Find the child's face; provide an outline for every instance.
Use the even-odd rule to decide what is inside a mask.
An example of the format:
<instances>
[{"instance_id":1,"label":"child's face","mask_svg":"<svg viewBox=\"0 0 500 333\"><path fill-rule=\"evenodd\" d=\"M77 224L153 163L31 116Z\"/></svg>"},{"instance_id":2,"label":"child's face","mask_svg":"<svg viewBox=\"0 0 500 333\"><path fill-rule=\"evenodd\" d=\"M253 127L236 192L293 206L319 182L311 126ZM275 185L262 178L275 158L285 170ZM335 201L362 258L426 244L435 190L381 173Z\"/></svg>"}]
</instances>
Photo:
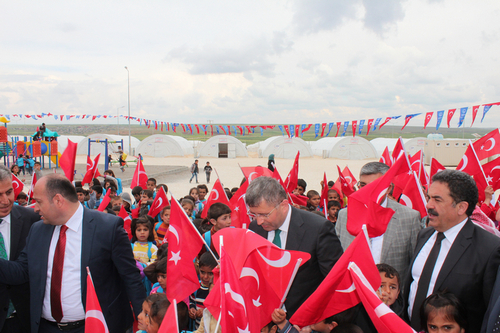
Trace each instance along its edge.
<instances>
[{"instance_id":1,"label":"child's face","mask_svg":"<svg viewBox=\"0 0 500 333\"><path fill-rule=\"evenodd\" d=\"M153 191L156 189L156 183L152 181L147 181L147 189Z\"/></svg>"},{"instance_id":2,"label":"child's face","mask_svg":"<svg viewBox=\"0 0 500 333\"><path fill-rule=\"evenodd\" d=\"M429 333L439 333L443 332L450 333L464 333L465 329L460 327L457 322L450 318L447 314L444 309L436 309L429 313L427 321L427 328Z\"/></svg>"},{"instance_id":3,"label":"child's face","mask_svg":"<svg viewBox=\"0 0 500 333\"><path fill-rule=\"evenodd\" d=\"M337 192L333 191L332 192L328 192L328 201L339 201L339 196Z\"/></svg>"},{"instance_id":4,"label":"child's face","mask_svg":"<svg viewBox=\"0 0 500 333\"><path fill-rule=\"evenodd\" d=\"M140 197L141 201L147 201L149 199L147 195L145 194L141 194Z\"/></svg>"},{"instance_id":5,"label":"child's face","mask_svg":"<svg viewBox=\"0 0 500 333\"><path fill-rule=\"evenodd\" d=\"M115 206L121 207L123 203L122 200L114 200L112 204L112 207L116 207Z\"/></svg>"},{"instance_id":6,"label":"child's face","mask_svg":"<svg viewBox=\"0 0 500 333\"><path fill-rule=\"evenodd\" d=\"M37 164L36 164L34 165L34 169L38 171L39 169L40 171L41 165Z\"/></svg>"},{"instance_id":7,"label":"child's face","mask_svg":"<svg viewBox=\"0 0 500 333\"><path fill-rule=\"evenodd\" d=\"M142 311L138 316L138 326L139 330L146 330L148 325L149 319L149 315L151 307L151 305L148 301L144 301L142 305Z\"/></svg>"},{"instance_id":8,"label":"child's face","mask_svg":"<svg viewBox=\"0 0 500 333\"><path fill-rule=\"evenodd\" d=\"M137 241L142 242L147 242L149 235L149 229L146 225L142 224L141 224L137 226L136 231L136 235Z\"/></svg>"},{"instance_id":9,"label":"child's face","mask_svg":"<svg viewBox=\"0 0 500 333\"><path fill-rule=\"evenodd\" d=\"M198 189L198 194L199 200L204 200L205 197L207 193L208 192L204 189Z\"/></svg>"},{"instance_id":10,"label":"child's face","mask_svg":"<svg viewBox=\"0 0 500 333\"><path fill-rule=\"evenodd\" d=\"M134 198L137 202L140 201L141 197L141 195L139 194L134 194L134 196L133 194Z\"/></svg>"},{"instance_id":11,"label":"child's face","mask_svg":"<svg viewBox=\"0 0 500 333\"><path fill-rule=\"evenodd\" d=\"M164 210L161 215L161 217L163 224L167 226L168 229L170 217L170 210Z\"/></svg>"},{"instance_id":12,"label":"child's face","mask_svg":"<svg viewBox=\"0 0 500 333\"><path fill-rule=\"evenodd\" d=\"M333 323L327 324L326 324L324 320L320 322L312 325L310 326L312 330L322 333L328 333L332 331L334 327Z\"/></svg>"},{"instance_id":13,"label":"child's face","mask_svg":"<svg viewBox=\"0 0 500 333\"><path fill-rule=\"evenodd\" d=\"M381 301L387 305L387 306L391 306L397 299L400 291L398 278L397 280L396 275L392 278L387 277L385 272L380 272L381 280L381 286L377 292Z\"/></svg>"},{"instance_id":14,"label":"child's face","mask_svg":"<svg viewBox=\"0 0 500 333\"><path fill-rule=\"evenodd\" d=\"M337 214L339 210L339 208L334 206L333 206L328 209L328 214L331 218L335 218L335 219L337 218Z\"/></svg>"},{"instance_id":15,"label":"child's face","mask_svg":"<svg viewBox=\"0 0 500 333\"><path fill-rule=\"evenodd\" d=\"M85 201L85 194L80 192L78 192L77 195L79 202L82 203Z\"/></svg>"},{"instance_id":16,"label":"child's face","mask_svg":"<svg viewBox=\"0 0 500 333\"><path fill-rule=\"evenodd\" d=\"M200 278L202 285L206 287L210 285L212 283L213 279L213 275L212 270L210 267L206 266L201 266L199 269Z\"/></svg>"},{"instance_id":17,"label":"child's face","mask_svg":"<svg viewBox=\"0 0 500 333\"><path fill-rule=\"evenodd\" d=\"M297 186L296 190L295 191L296 193L294 194L299 195L303 195L305 191L305 189L301 186Z\"/></svg>"},{"instance_id":18,"label":"child's face","mask_svg":"<svg viewBox=\"0 0 500 333\"><path fill-rule=\"evenodd\" d=\"M157 278L158 282L163 290L166 290L166 274L164 273L157 273Z\"/></svg>"},{"instance_id":19,"label":"child's face","mask_svg":"<svg viewBox=\"0 0 500 333\"><path fill-rule=\"evenodd\" d=\"M147 326L146 332L149 333L157 333L159 329L159 324L150 317L148 317L149 319L148 328Z\"/></svg>"},{"instance_id":20,"label":"child's face","mask_svg":"<svg viewBox=\"0 0 500 333\"><path fill-rule=\"evenodd\" d=\"M320 202L320 196L316 195L315 195L310 199L309 200L310 204L315 207L318 207Z\"/></svg>"},{"instance_id":21,"label":"child's face","mask_svg":"<svg viewBox=\"0 0 500 333\"><path fill-rule=\"evenodd\" d=\"M23 206L26 205L27 202L26 199L18 199L17 201L19 205Z\"/></svg>"},{"instance_id":22,"label":"child's face","mask_svg":"<svg viewBox=\"0 0 500 333\"><path fill-rule=\"evenodd\" d=\"M196 200L200 199L198 197L198 191L195 189L194 189L190 192L190 196L191 196Z\"/></svg>"},{"instance_id":23,"label":"child's face","mask_svg":"<svg viewBox=\"0 0 500 333\"><path fill-rule=\"evenodd\" d=\"M193 210L193 206L190 204L185 204L182 206L189 218L190 216L191 218Z\"/></svg>"},{"instance_id":24,"label":"child's face","mask_svg":"<svg viewBox=\"0 0 500 333\"><path fill-rule=\"evenodd\" d=\"M226 228L230 226L231 222L231 214L223 214L216 219L218 220L212 219L210 219L210 221L214 226L214 231L216 232L224 228Z\"/></svg>"}]
</instances>

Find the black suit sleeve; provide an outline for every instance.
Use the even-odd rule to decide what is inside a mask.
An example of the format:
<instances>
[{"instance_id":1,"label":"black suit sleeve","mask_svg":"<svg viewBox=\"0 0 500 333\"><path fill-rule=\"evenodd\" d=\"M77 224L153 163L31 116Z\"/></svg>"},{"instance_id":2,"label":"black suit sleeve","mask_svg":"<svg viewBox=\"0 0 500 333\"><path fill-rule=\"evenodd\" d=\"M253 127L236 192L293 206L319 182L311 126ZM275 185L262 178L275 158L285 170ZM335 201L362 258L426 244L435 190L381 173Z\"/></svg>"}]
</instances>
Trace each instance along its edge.
<instances>
[{"instance_id":1,"label":"black suit sleeve","mask_svg":"<svg viewBox=\"0 0 500 333\"><path fill-rule=\"evenodd\" d=\"M339 240L336 235L335 230L333 225L330 221L326 220L323 225L318 236L317 253L318 262L321 272L324 277L328 274L334 265L336 263L343 253L343 251Z\"/></svg>"}]
</instances>

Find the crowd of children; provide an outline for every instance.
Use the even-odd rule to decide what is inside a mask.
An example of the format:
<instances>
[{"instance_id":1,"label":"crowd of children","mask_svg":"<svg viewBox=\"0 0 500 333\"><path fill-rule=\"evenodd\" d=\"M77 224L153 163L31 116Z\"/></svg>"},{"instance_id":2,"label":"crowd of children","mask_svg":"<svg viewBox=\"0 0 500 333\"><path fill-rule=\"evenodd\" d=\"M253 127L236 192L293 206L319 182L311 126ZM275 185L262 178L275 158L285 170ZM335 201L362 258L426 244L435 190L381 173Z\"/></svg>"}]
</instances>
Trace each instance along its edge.
<instances>
[{"instance_id":1,"label":"crowd of children","mask_svg":"<svg viewBox=\"0 0 500 333\"><path fill-rule=\"evenodd\" d=\"M154 177L147 180L147 189L136 187L132 189L132 195L122 191L121 179L117 178L112 170L105 170L102 180L94 179L85 190L80 182L76 182L76 190L80 203L90 209L99 209L106 213L118 215L123 210L132 218L129 231L129 236L134 257L143 277L143 283L149 295L144 301L141 314L137 317L137 332L157 333L170 304L165 295L168 244L166 238L170 223L170 206L165 206L157 216L153 217L147 215L157 193L162 187L166 194L169 188L164 184L157 185ZM199 289L187 298L177 304L179 331L190 332L217 332L222 331L216 320L203 305L213 285L213 270L217 265L217 251L211 242L212 236L220 230L231 226L231 209L223 203L214 203L208 209L206 219L201 219L208 192L208 186L201 184L190 189L189 194L179 200L181 206L197 228L207 245L202 248L194 263L199 277ZM285 309L276 309L272 315L272 321L262 328L261 332L336 332L376 332L375 328L361 304L345 311L325 319L306 328L301 329L288 322ZM449 293L437 293L429 296L422 307L423 326L427 328L425 332L465 332L466 323L462 305L454 295ZM320 207L321 196L318 191L312 190L306 192L307 184L300 178L294 195L307 197L306 205L292 204L297 208L303 209L324 216L333 223L336 223L339 210L345 205L337 190L329 189L325 208ZM399 273L392 267L386 264L377 264L382 283L376 293L382 302L388 306L399 316L403 317L404 309ZM23 193L18 196L18 203L23 205L27 196ZM225 189L229 199L238 188ZM111 198L105 207L100 207L106 194Z\"/></svg>"}]
</instances>

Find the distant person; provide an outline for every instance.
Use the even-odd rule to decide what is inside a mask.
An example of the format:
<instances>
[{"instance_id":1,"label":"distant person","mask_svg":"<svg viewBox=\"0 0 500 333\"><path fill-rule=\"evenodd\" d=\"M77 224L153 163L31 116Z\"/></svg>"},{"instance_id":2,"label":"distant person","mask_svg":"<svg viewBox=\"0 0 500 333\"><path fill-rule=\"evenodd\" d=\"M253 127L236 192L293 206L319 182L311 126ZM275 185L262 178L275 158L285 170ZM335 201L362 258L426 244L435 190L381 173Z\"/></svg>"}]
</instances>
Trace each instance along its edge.
<instances>
[{"instance_id":1,"label":"distant person","mask_svg":"<svg viewBox=\"0 0 500 333\"><path fill-rule=\"evenodd\" d=\"M18 160L17 158L16 165L18 166L19 170L18 174L16 174L17 177L22 170L23 175L25 175L25 169L24 164L25 166L25 161L23 157L23 154L20 154Z\"/></svg>"},{"instance_id":2,"label":"distant person","mask_svg":"<svg viewBox=\"0 0 500 333\"><path fill-rule=\"evenodd\" d=\"M196 183L198 183L198 176L197 178L199 171L198 164L198 160L194 160L196 161L191 165L190 171L192 174L192 176L189 181L191 184L192 179L195 178L196 178Z\"/></svg>"},{"instance_id":3,"label":"distant person","mask_svg":"<svg viewBox=\"0 0 500 333\"><path fill-rule=\"evenodd\" d=\"M268 158L268 169L273 172L274 172L275 166L275 162L274 158L275 156L274 154L270 154Z\"/></svg>"},{"instance_id":4,"label":"distant person","mask_svg":"<svg viewBox=\"0 0 500 333\"><path fill-rule=\"evenodd\" d=\"M38 162L34 162L34 171L36 175L38 181L42 176L43 178L43 172L41 170L41 166L40 162L36 161Z\"/></svg>"},{"instance_id":5,"label":"distant person","mask_svg":"<svg viewBox=\"0 0 500 333\"><path fill-rule=\"evenodd\" d=\"M204 168L205 174L206 172L206 177L207 183L210 183L210 178L212 170L212 167L210 165L210 161L209 163L207 160L206 165Z\"/></svg>"}]
</instances>

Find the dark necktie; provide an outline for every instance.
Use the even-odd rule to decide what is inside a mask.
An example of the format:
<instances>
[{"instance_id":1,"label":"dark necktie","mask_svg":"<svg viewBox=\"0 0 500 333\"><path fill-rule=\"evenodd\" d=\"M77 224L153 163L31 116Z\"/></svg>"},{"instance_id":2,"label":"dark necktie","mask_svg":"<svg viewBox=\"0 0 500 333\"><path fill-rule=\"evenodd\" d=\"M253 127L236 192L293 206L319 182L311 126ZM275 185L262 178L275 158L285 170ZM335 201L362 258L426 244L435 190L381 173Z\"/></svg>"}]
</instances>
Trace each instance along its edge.
<instances>
[{"instance_id":1,"label":"dark necktie","mask_svg":"<svg viewBox=\"0 0 500 333\"><path fill-rule=\"evenodd\" d=\"M66 244L66 230L69 228L65 225L61 225L59 238L56 247L54 255L52 271L50 295L51 311L53 318L59 323L63 317L63 314L61 300L61 289L64 259L65 250Z\"/></svg>"},{"instance_id":2,"label":"dark necktie","mask_svg":"<svg viewBox=\"0 0 500 333\"><path fill-rule=\"evenodd\" d=\"M419 330L421 325L420 320L420 308L427 296L429 285L436 262L440 251L442 241L445 237L443 232L438 232L435 242L430 252L426 261L423 269L418 283L418 287L413 306L411 321L411 326L415 329Z\"/></svg>"},{"instance_id":3,"label":"dark necktie","mask_svg":"<svg viewBox=\"0 0 500 333\"><path fill-rule=\"evenodd\" d=\"M280 229L276 229L275 231L275 235L273 240L273 244L274 244L280 248L281 248L281 240L280 235L281 231Z\"/></svg>"}]
</instances>

